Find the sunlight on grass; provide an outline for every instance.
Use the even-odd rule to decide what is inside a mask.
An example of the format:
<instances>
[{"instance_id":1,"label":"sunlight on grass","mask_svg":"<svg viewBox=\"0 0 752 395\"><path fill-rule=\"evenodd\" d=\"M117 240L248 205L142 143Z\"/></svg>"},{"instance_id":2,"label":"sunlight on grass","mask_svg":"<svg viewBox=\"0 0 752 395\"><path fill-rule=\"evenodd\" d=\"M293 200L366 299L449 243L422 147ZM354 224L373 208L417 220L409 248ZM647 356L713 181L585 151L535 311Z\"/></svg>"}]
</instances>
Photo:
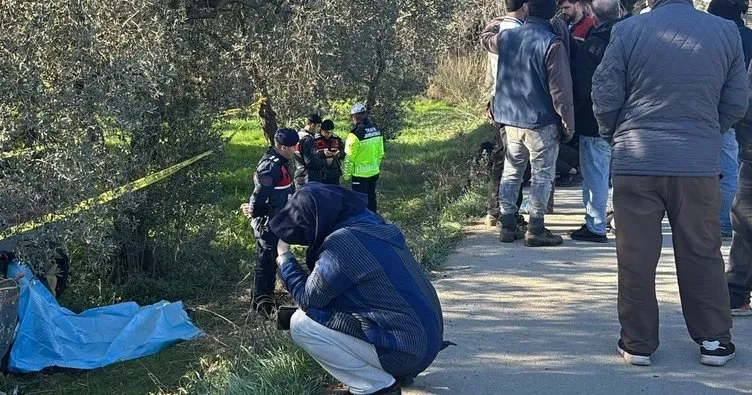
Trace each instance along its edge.
<instances>
[{"instance_id":1,"label":"sunlight on grass","mask_svg":"<svg viewBox=\"0 0 752 395\"><path fill-rule=\"evenodd\" d=\"M222 199L203 208L204 214L219 222L221 231L213 235L212 244L225 255L216 255L215 269L232 266L241 268L246 277L237 279L209 272L199 274L210 279L209 283L224 291L196 288L193 283L145 278L131 286L130 293L143 295L146 299L171 295L193 294L206 311L197 311L193 318L196 324L208 333L209 339L173 346L154 356L117 364L93 371L71 371L0 378L0 391L11 391L17 385L24 394L279 394L317 394L332 381L314 361L292 343L287 333L276 331L270 324L247 320L252 265L255 260L252 232L248 222L238 212L239 205L247 201L253 190L252 173L268 146L257 119L230 119L224 125L226 138L232 137L226 146L223 166L215 175L220 180L223 193ZM481 142L491 139L492 132L476 109L452 106L438 101L418 100L406 104L408 117L397 139L388 141L378 191L379 204L383 215L402 229L418 261L428 270L438 267L453 250L465 223L483 214L485 208L484 179L472 179L473 169L479 166L471 161ZM336 119L338 134L344 138L350 126L346 120Z\"/></svg>"}]
</instances>

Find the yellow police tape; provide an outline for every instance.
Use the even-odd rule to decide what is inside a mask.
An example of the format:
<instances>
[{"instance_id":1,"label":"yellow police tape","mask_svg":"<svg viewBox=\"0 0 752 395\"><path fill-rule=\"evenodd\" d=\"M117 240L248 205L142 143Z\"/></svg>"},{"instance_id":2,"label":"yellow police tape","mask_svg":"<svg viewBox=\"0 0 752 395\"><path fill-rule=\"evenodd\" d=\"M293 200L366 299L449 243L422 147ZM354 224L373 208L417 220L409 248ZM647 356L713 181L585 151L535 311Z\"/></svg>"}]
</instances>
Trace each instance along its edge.
<instances>
[{"instance_id":1,"label":"yellow police tape","mask_svg":"<svg viewBox=\"0 0 752 395\"><path fill-rule=\"evenodd\" d=\"M94 206L107 203L128 193L137 191L169 177L184 168L214 153L214 150L210 150L167 168L151 174L137 180L74 205L44 216L41 219L29 221L12 227L8 229L0 235L0 240L35 230L46 224L66 219L80 212L88 209Z\"/></svg>"}]
</instances>

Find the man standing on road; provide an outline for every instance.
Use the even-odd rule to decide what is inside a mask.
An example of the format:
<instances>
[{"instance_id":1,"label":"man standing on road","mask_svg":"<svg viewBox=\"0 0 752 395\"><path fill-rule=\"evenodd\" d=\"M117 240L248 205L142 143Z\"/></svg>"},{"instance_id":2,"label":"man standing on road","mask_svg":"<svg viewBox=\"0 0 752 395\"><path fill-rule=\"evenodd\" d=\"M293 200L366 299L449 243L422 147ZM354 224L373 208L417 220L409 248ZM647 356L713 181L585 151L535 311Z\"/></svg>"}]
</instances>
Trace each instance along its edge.
<instances>
[{"instance_id":1,"label":"man standing on road","mask_svg":"<svg viewBox=\"0 0 752 395\"><path fill-rule=\"evenodd\" d=\"M500 215L499 206L499 192L504 164L506 132L503 125L493 121L493 96L496 90L496 83L498 71L498 53L488 52L488 62L489 78L492 83L491 98L488 111L495 130L494 137L494 149L492 153L489 183L489 195L486 222L488 226L496 226ZM507 0L505 6L507 14L503 17L493 19L481 34L481 42L492 39L504 30L516 28L522 26L527 16L526 0ZM522 192L518 197L518 207L522 201Z\"/></svg>"},{"instance_id":2,"label":"man standing on road","mask_svg":"<svg viewBox=\"0 0 752 395\"><path fill-rule=\"evenodd\" d=\"M700 346L700 363L722 367L735 355L735 346L731 343L729 297L721 251L719 173L722 131L726 131L745 114L748 104L747 83L741 39L737 27L732 23L695 9L691 0L651 0L651 13L626 19L614 26L604 57L594 74L592 97L600 134L611 142L615 217L617 225L617 249L619 284L618 313L622 329L617 348L628 363L649 366L651 354L658 348L659 318L655 287L655 275L662 247L662 221L666 213L673 232L672 237L683 312L690 335Z\"/></svg>"},{"instance_id":3,"label":"man standing on road","mask_svg":"<svg viewBox=\"0 0 752 395\"><path fill-rule=\"evenodd\" d=\"M250 217L256 241L256 251L258 255L258 259L255 270L252 305L254 310L259 313L267 316L271 314L275 306L273 295L276 278L276 264L278 237L268 229L268 223L285 205L289 197L294 191L292 178L290 174L289 163L295 155L295 147L299 141L299 134L292 129L281 129L276 132L274 139L274 145L270 147L260 161L254 174L254 192L250 199L249 206L243 208L245 216Z\"/></svg>"},{"instance_id":4,"label":"man standing on road","mask_svg":"<svg viewBox=\"0 0 752 395\"><path fill-rule=\"evenodd\" d=\"M344 180L352 179L352 190L368 195L368 209L375 213L377 212L376 187L380 172L380 168L384 155L384 140L382 132L369 120L366 107L362 104L355 104L351 110L352 119L355 124L346 139L345 148Z\"/></svg>"},{"instance_id":5,"label":"man standing on road","mask_svg":"<svg viewBox=\"0 0 752 395\"><path fill-rule=\"evenodd\" d=\"M328 151L320 151L316 149L315 135L319 132L322 121L318 114L312 114L307 117L307 123L305 127L298 132L300 140L299 144L296 146L295 155L296 168L295 173L295 186L299 189L308 182L322 182L324 169L331 164L333 155Z\"/></svg>"},{"instance_id":6,"label":"man standing on road","mask_svg":"<svg viewBox=\"0 0 752 395\"><path fill-rule=\"evenodd\" d=\"M750 304L750 294L752 290L752 110L748 110L745 118L736 125L736 137L739 143L742 162L739 174L738 188L731 212L731 218L734 231L729 258L729 269L727 273L727 278L731 300L731 315L736 316L752 316L752 308ZM750 85L750 103L752 103L752 68L749 68L748 75Z\"/></svg>"},{"instance_id":7,"label":"man standing on road","mask_svg":"<svg viewBox=\"0 0 752 395\"><path fill-rule=\"evenodd\" d=\"M606 225L607 225L606 212L609 194L609 188L611 149L608 142L600 137L597 122L594 116L591 97L592 87L592 77L601 61L609 42L612 28L621 17L622 12L619 0L594 0L591 5L595 28L579 48L573 66L574 99L575 103L575 120L578 127L580 164L583 178L582 193L585 210L585 224L579 229L571 233L571 238L575 240L604 243L608 241Z\"/></svg>"},{"instance_id":8,"label":"man standing on road","mask_svg":"<svg viewBox=\"0 0 752 395\"><path fill-rule=\"evenodd\" d=\"M737 190L737 184L739 173L739 146L737 142L735 130L732 128L725 132L723 136L720 164L722 177L721 182L721 210L720 219L722 236L727 238L732 236L731 209ZM745 59L745 66L749 66L752 55L752 29L746 28L741 15L746 14L748 6L748 0L714 0L709 3L708 12L712 14L734 22L737 26L741 36Z\"/></svg>"},{"instance_id":9,"label":"man standing on road","mask_svg":"<svg viewBox=\"0 0 752 395\"><path fill-rule=\"evenodd\" d=\"M555 167L560 139L569 140L574 133L574 113L572 101L572 85L568 55L562 41L555 33L549 21L556 13L555 0L532 0L527 3L529 17L522 27L503 31L482 43L486 50L499 54L498 76L493 108L496 122L505 125L507 134L507 146L504 169L500 191L501 217L502 227L500 237L501 242L512 242L520 238L515 215L518 208L515 204L528 159L530 162L532 175L528 229L524 236L526 246L533 247L561 245L562 237L554 235L544 227L544 219L555 174Z\"/></svg>"},{"instance_id":10,"label":"man standing on road","mask_svg":"<svg viewBox=\"0 0 752 395\"><path fill-rule=\"evenodd\" d=\"M569 28L572 35L576 40L583 41L588 37L593 27L593 21L592 17L586 15L584 11L583 6L580 0L558 0L557 4L561 13L561 17L567 22L569 23Z\"/></svg>"}]
</instances>

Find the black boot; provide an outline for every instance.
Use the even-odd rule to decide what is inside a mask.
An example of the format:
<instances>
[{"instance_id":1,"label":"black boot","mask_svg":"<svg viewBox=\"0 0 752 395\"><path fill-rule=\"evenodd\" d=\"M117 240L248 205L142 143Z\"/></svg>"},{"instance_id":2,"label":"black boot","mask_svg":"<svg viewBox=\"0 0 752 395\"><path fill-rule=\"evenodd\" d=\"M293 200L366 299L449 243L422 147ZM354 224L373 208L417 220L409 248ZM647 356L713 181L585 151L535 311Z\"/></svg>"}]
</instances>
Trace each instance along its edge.
<instances>
[{"instance_id":1,"label":"black boot","mask_svg":"<svg viewBox=\"0 0 752 395\"><path fill-rule=\"evenodd\" d=\"M525 235L525 240L524 242L527 247L543 247L558 246L563 243L563 239L561 236L555 235L545 228L543 230L537 233L530 230L527 231Z\"/></svg>"}]
</instances>

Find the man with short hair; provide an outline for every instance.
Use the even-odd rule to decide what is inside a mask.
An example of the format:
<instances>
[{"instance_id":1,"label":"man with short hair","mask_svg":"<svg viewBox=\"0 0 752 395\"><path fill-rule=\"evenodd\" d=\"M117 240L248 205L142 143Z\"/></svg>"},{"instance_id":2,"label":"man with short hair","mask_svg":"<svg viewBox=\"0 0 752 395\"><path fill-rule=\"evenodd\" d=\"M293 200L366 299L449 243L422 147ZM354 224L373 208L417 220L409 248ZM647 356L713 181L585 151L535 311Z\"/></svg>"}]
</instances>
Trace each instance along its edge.
<instances>
[{"instance_id":1,"label":"man with short hair","mask_svg":"<svg viewBox=\"0 0 752 395\"><path fill-rule=\"evenodd\" d=\"M344 148L345 146L341 138L334 133L335 126L332 120L326 119L321 125L320 132L315 137L316 149L321 152L334 154L331 162L323 171L322 184L339 185L342 174L341 162L345 156Z\"/></svg>"},{"instance_id":2,"label":"man with short hair","mask_svg":"<svg viewBox=\"0 0 752 395\"><path fill-rule=\"evenodd\" d=\"M256 264L252 300L253 309L262 315L269 316L272 312L275 306L273 295L275 284L276 264L278 237L268 230L268 223L285 205L289 197L294 191L293 180L290 174L289 164L295 155L295 147L299 141L299 135L295 130L283 128L276 132L274 138L274 145L270 147L261 159L254 174L254 191L248 206L242 207L245 215L250 218L256 241L256 251L258 255L258 260Z\"/></svg>"},{"instance_id":3,"label":"man with short hair","mask_svg":"<svg viewBox=\"0 0 752 395\"><path fill-rule=\"evenodd\" d=\"M549 21L556 14L556 3L552 0L531 0L525 6L528 10L528 18L522 27L506 30L482 43L485 49L499 55L499 65L493 111L495 121L506 126L507 146L504 170L500 190L501 216L502 227L500 237L501 242L511 243L520 238L515 214L518 208L516 203L523 175L530 160L532 179L530 193L529 225L524 237L526 247L556 246L562 244L562 238L545 228L544 219L555 174L555 166L560 139L567 141L574 135L574 114L572 100L572 84L569 66L569 55Z\"/></svg>"},{"instance_id":4,"label":"man with short hair","mask_svg":"<svg viewBox=\"0 0 752 395\"><path fill-rule=\"evenodd\" d=\"M560 15L565 21L569 23L569 28L571 33L574 38L580 41L584 41L588 36L593 28L593 19L589 16L585 14L582 4L579 0L557 0L557 6L559 7Z\"/></svg>"},{"instance_id":5,"label":"man with short hair","mask_svg":"<svg viewBox=\"0 0 752 395\"><path fill-rule=\"evenodd\" d=\"M600 64L610 39L612 29L622 16L622 12L619 0L593 0L590 5L595 28L579 48L572 68L575 106L575 120L578 127L580 164L583 180L582 189L583 203L585 207L585 224L570 234L571 239L582 241L603 243L607 242L607 219L606 210L608 205L611 151L609 143L600 136L597 122L593 112L591 96L592 88L592 78L597 66Z\"/></svg>"},{"instance_id":6,"label":"man with short hair","mask_svg":"<svg viewBox=\"0 0 752 395\"><path fill-rule=\"evenodd\" d=\"M368 118L368 112L365 105L358 103L351 108L351 115L354 126L346 138L345 149L346 154L343 175L345 180L352 179L352 190L368 195L368 209L375 213L377 213L376 186L380 173L380 168L384 155L384 138L382 133Z\"/></svg>"},{"instance_id":7,"label":"man with short hair","mask_svg":"<svg viewBox=\"0 0 752 395\"><path fill-rule=\"evenodd\" d=\"M731 210L737 190L739 171L739 148L734 127L723 134L723 139L720 163L722 178L720 182L721 186L721 211L720 216L722 236L728 238L732 236ZM707 8L709 13L734 22L738 27L742 40L746 66L749 66L752 55L752 30L745 26L742 16L747 13L748 4L747 0L712 0Z\"/></svg>"},{"instance_id":8,"label":"man with short hair","mask_svg":"<svg viewBox=\"0 0 752 395\"><path fill-rule=\"evenodd\" d=\"M496 226L500 214L499 207L499 192L504 164L506 132L503 125L493 122L494 134L494 147L491 157L491 165L489 181L489 193L486 222L490 226ZM506 16L493 19L485 28L481 34L481 42L494 39L501 31L522 26L527 16L527 9L524 5L529 0L506 0L505 4ZM488 60L489 80L492 81L491 97L488 110L490 118L493 121L493 98L496 89L498 64L498 53L488 52ZM518 207L522 201L522 189L518 197Z\"/></svg>"},{"instance_id":9,"label":"man with short hair","mask_svg":"<svg viewBox=\"0 0 752 395\"><path fill-rule=\"evenodd\" d=\"M296 147L295 152L295 160L296 164L295 175L295 184L296 188L300 188L308 182L322 182L324 169L332 163L332 155L327 151L321 151L317 150L315 140L315 135L319 132L322 121L321 116L317 114L310 114L307 118L306 126L298 132L300 141Z\"/></svg>"},{"instance_id":10,"label":"man with short hair","mask_svg":"<svg viewBox=\"0 0 752 395\"><path fill-rule=\"evenodd\" d=\"M618 296L618 314L622 329L617 349L628 363L648 366L659 343L659 315L655 289L655 275L663 244L663 217L667 216L670 224L683 313L690 335L700 346L700 363L720 367L735 356L735 346L731 343L729 297L721 251L719 173L722 133L744 116L748 106L748 90L741 39L736 24L695 9L691 0L651 0L651 13L626 19L614 26L605 54L593 77L592 99L600 134L611 142L615 219L617 224Z\"/></svg>"}]
</instances>

